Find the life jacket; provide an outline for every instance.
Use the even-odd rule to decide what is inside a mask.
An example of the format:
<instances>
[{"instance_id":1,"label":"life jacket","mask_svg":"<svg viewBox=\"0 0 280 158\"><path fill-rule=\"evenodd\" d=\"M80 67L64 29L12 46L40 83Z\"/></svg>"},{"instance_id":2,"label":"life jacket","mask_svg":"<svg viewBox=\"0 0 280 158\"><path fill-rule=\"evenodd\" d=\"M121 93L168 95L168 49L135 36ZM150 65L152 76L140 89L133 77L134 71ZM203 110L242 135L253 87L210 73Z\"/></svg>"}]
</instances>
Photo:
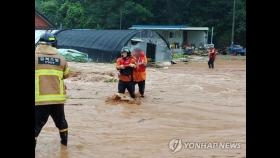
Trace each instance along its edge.
<instances>
[{"instance_id":1,"label":"life jacket","mask_svg":"<svg viewBox=\"0 0 280 158\"><path fill-rule=\"evenodd\" d=\"M145 56L144 52L141 52L140 57L137 59L136 60L137 66L138 64L139 63L143 63L145 60ZM136 69L137 72L145 72L146 70L146 66L144 65L139 65Z\"/></svg>"},{"instance_id":2,"label":"life jacket","mask_svg":"<svg viewBox=\"0 0 280 158\"><path fill-rule=\"evenodd\" d=\"M128 59L120 58L119 64L122 65L126 66L125 67L125 69L121 69L120 72L121 75L129 76L132 75L133 71L133 68L129 66L132 62L132 59L134 58L130 57Z\"/></svg>"},{"instance_id":3,"label":"life jacket","mask_svg":"<svg viewBox=\"0 0 280 158\"><path fill-rule=\"evenodd\" d=\"M210 51L210 55L208 56L212 59L215 59L216 55L216 51L215 48L211 48Z\"/></svg>"}]
</instances>

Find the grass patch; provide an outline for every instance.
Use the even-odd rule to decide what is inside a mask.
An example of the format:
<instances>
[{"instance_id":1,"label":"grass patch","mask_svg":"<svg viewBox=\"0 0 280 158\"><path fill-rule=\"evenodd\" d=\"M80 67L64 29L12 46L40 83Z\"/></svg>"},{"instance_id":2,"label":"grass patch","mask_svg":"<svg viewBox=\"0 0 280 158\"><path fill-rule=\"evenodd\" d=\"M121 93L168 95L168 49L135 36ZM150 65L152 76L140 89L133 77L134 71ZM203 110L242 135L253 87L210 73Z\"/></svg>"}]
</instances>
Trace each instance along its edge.
<instances>
[{"instance_id":1,"label":"grass patch","mask_svg":"<svg viewBox=\"0 0 280 158\"><path fill-rule=\"evenodd\" d=\"M185 58L190 58L188 57L190 56L179 53L175 53L174 55L173 53L172 59L176 59Z\"/></svg>"},{"instance_id":2,"label":"grass patch","mask_svg":"<svg viewBox=\"0 0 280 158\"><path fill-rule=\"evenodd\" d=\"M236 56L226 55L219 55L218 58L225 60L246 60L246 56L242 56L240 55Z\"/></svg>"},{"instance_id":3,"label":"grass patch","mask_svg":"<svg viewBox=\"0 0 280 158\"><path fill-rule=\"evenodd\" d=\"M113 78L109 79L108 79L103 82L109 83L113 83L117 82L117 79Z\"/></svg>"}]
</instances>

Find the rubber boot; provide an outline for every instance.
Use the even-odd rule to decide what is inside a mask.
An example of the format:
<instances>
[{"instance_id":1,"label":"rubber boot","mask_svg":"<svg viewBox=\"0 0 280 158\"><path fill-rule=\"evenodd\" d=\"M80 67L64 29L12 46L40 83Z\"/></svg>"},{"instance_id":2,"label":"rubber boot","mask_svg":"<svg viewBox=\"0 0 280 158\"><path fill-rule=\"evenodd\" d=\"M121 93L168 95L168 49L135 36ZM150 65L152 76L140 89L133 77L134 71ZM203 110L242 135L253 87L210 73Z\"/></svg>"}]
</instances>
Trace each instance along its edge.
<instances>
[{"instance_id":1,"label":"rubber boot","mask_svg":"<svg viewBox=\"0 0 280 158\"><path fill-rule=\"evenodd\" d=\"M60 132L61 144L67 146L68 135L68 131L63 131L65 132Z\"/></svg>"}]
</instances>

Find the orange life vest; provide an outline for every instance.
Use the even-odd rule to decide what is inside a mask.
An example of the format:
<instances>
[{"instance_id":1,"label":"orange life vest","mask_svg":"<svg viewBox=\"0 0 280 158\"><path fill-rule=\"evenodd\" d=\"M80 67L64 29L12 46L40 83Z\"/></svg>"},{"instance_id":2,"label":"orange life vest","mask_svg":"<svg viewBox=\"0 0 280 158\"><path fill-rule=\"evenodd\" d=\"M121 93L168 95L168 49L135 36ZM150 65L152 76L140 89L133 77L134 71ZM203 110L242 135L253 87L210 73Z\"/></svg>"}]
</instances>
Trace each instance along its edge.
<instances>
[{"instance_id":1,"label":"orange life vest","mask_svg":"<svg viewBox=\"0 0 280 158\"><path fill-rule=\"evenodd\" d=\"M119 58L118 61L120 65L129 66L129 64L133 63L131 62L133 58L131 57L125 60L124 58Z\"/></svg>"},{"instance_id":2,"label":"orange life vest","mask_svg":"<svg viewBox=\"0 0 280 158\"><path fill-rule=\"evenodd\" d=\"M144 65L139 65L138 67L137 65L136 72L145 72L146 70L146 66ZM137 63L141 63L144 62L145 58L141 58L141 56L137 61Z\"/></svg>"},{"instance_id":3,"label":"orange life vest","mask_svg":"<svg viewBox=\"0 0 280 158\"><path fill-rule=\"evenodd\" d=\"M127 59L126 60L122 58L118 58L117 60L116 67L121 66L119 65L123 65L127 68L119 70L121 72L119 76L119 79L123 81L131 81L133 80L132 75L133 74L129 75L124 75L131 70L128 69L132 69L131 72L132 74L133 72L133 68L129 67L130 64L135 64L135 59L132 57L131 57Z\"/></svg>"},{"instance_id":4,"label":"orange life vest","mask_svg":"<svg viewBox=\"0 0 280 158\"><path fill-rule=\"evenodd\" d=\"M147 59L144 53L145 52L141 52L140 56L137 60L136 58L136 64L137 66L135 70L134 71L134 81L137 81L135 82L146 80L146 66L142 64L139 63L146 63L147 65Z\"/></svg>"}]
</instances>

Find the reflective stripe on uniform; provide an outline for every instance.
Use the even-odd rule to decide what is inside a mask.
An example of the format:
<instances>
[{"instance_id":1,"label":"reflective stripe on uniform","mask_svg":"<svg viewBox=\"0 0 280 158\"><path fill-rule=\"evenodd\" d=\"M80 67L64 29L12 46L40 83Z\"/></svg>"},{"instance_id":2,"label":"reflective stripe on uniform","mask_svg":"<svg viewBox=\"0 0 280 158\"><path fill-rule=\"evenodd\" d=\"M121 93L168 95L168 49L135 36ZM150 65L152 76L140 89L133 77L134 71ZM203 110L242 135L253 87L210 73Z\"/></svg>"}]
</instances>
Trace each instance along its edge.
<instances>
[{"instance_id":1,"label":"reflective stripe on uniform","mask_svg":"<svg viewBox=\"0 0 280 158\"><path fill-rule=\"evenodd\" d=\"M68 131L68 128L64 129L58 131L60 132L63 132Z\"/></svg>"},{"instance_id":2,"label":"reflective stripe on uniform","mask_svg":"<svg viewBox=\"0 0 280 158\"><path fill-rule=\"evenodd\" d=\"M63 75L63 71L59 70L45 69L41 69L39 70L35 70L35 102L52 102L61 101L65 101L66 98L64 94L64 88ZM57 76L59 79L59 87L60 91L59 94L54 94L40 95L40 76L49 76L47 75L53 76Z\"/></svg>"},{"instance_id":3,"label":"reflective stripe on uniform","mask_svg":"<svg viewBox=\"0 0 280 158\"><path fill-rule=\"evenodd\" d=\"M39 102L48 101L52 102L53 101L64 101L66 99L65 95L61 95L60 94L56 95L41 95L37 96L37 99L36 97L35 102Z\"/></svg>"},{"instance_id":4,"label":"reflective stripe on uniform","mask_svg":"<svg viewBox=\"0 0 280 158\"><path fill-rule=\"evenodd\" d=\"M55 75L60 77L61 79L63 76L63 71L59 70L45 69L41 69L39 70L35 70L35 76L46 75Z\"/></svg>"},{"instance_id":5,"label":"reflective stripe on uniform","mask_svg":"<svg viewBox=\"0 0 280 158\"><path fill-rule=\"evenodd\" d=\"M35 100L39 95L39 91L40 93L39 86L39 76L35 75Z\"/></svg>"},{"instance_id":6,"label":"reflective stripe on uniform","mask_svg":"<svg viewBox=\"0 0 280 158\"><path fill-rule=\"evenodd\" d=\"M55 38L54 37L50 37L49 39L48 37L48 40L53 41L55 41Z\"/></svg>"},{"instance_id":7,"label":"reflective stripe on uniform","mask_svg":"<svg viewBox=\"0 0 280 158\"><path fill-rule=\"evenodd\" d=\"M70 71L69 67L67 67L64 73L64 75L68 75Z\"/></svg>"}]
</instances>

